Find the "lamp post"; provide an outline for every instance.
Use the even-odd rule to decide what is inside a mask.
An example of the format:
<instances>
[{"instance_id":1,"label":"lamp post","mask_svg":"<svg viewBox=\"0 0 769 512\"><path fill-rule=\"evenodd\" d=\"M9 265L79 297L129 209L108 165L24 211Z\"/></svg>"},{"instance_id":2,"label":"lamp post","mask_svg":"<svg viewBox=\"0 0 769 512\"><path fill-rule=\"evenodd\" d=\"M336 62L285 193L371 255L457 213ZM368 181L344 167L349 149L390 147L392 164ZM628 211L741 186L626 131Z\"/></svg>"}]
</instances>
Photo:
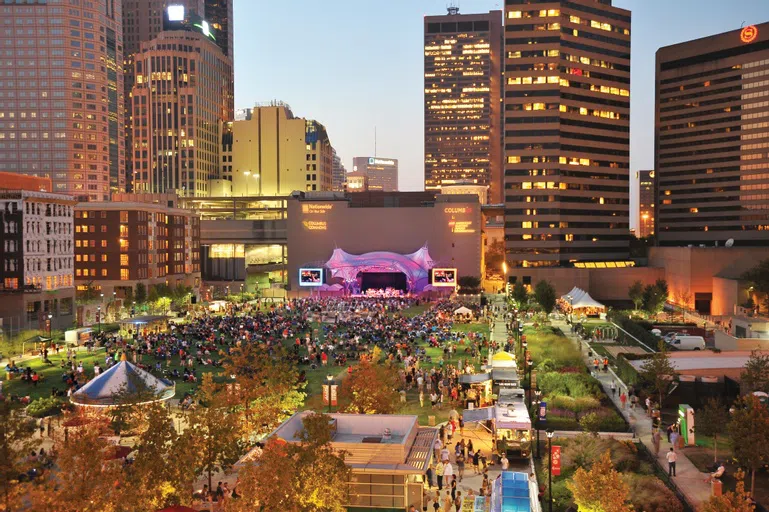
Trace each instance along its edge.
<instances>
[{"instance_id":1,"label":"lamp post","mask_svg":"<svg viewBox=\"0 0 769 512\"><path fill-rule=\"evenodd\" d=\"M258 187L258 195L261 196L261 189L260 176L259 174L255 172L253 175L255 180L257 181Z\"/></svg>"},{"instance_id":2,"label":"lamp post","mask_svg":"<svg viewBox=\"0 0 769 512\"><path fill-rule=\"evenodd\" d=\"M521 357L520 362L521 360L524 370L524 378L526 377L525 373L527 369L526 362L526 352L528 344L526 341L522 341L521 344Z\"/></svg>"},{"instance_id":3,"label":"lamp post","mask_svg":"<svg viewBox=\"0 0 769 512\"><path fill-rule=\"evenodd\" d=\"M51 327L52 319L53 315L49 313L47 316L48 322L47 322L48 332L49 342L51 338Z\"/></svg>"},{"instance_id":4,"label":"lamp post","mask_svg":"<svg viewBox=\"0 0 769 512\"><path fill-rule=\"evenodd\" d=\"M332 389L333 377L331 374L327 374L326 379L327 379L328 393L328 412L330 415L331 411L331 404L332 402L331 397Z\"/></svg>"},{"instance_id":5,"label":"lamp post","mask_svg":"<svg viewBox=\"0 0 769 512\"><path fill-rule=\"evenodd\" d=\"M535 393L536 400L531 403L536 407L535 412L536 443L536 459L541 459L540 452L540 416L541 398L542 392L538 388Z\"/></svg>"},{"instance_id":6,"label":"lamp post","mask_svg":"<svg viewBox=\"0 0 769 512\"><path fill-rule=\"evenodd\" d=\"M531 375L532 371L533 361L527 358L526 363L526 367L528 371L528 384L527 391L528 393L527 397L527 401L530 401L531 397L531 383L532 379Z\"/></svg>"},{"instance_id":7,"label":"lamp post","mask_svg":"<svg viewBox=\"0 0 769 512\"><path fill-rule=\"evenodd\" d=\"M546 434L548 441L548 445L549 461L548 465L549 475L548 487L549 497L549 512L552 512L552 455L552 439L555 432L551 429L546 430Z\"/></svg>"},{"instance_id":8,"label":"lamp post","mask_svg":"<svg viewBox=\"0 0 769 512\"><path fill-rule=\"evenodd\" d=\"M98 329L99 335L101 332L101 306L98 306L97 309L97 315Z\"/></svg>"}]
</instances>

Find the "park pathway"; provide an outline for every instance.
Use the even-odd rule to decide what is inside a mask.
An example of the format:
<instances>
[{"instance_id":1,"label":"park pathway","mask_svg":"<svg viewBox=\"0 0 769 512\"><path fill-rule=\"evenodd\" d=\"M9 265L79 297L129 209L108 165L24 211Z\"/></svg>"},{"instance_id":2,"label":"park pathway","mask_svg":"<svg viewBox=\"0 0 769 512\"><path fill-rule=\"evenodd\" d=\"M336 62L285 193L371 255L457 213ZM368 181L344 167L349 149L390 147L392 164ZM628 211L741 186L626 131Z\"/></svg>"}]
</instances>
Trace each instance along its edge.
<instances>
[{"instance_id":1,"label":"park pathway","mask_svg":"<svg viewBox=\"0 0 769 512\"><path fill-rule=\"evenodd\" d=\"M655 451L652 439L652 423L651 419L640 404L636 409L631 409L629 405L623 410L619 397L622 392L628 393L628 387L610 370L608 373L600 372L594 375L602 385L606 393L614 402L630 425L636 436L649 450L653 455ZM707 474L700 472L688 458L685 449L677 450L678 458L676 465L676 475L672 480L687 500L696 510L700 510L704 502L708 500L711 494L710 484L706 483ZM561 329L565 336L578 345L583 355L584 362L590 370L593 366L591 358L587 354L587 343L583 342L576 334L571 333L571 327L563 320L551 322L553 326ZM657 460L662 469L667 471L668 465L665 457L671 446L663 432ZM613 395L611 391L611 384L613 380L617 386L617 392Z\"/></svg>"}]
</instances>

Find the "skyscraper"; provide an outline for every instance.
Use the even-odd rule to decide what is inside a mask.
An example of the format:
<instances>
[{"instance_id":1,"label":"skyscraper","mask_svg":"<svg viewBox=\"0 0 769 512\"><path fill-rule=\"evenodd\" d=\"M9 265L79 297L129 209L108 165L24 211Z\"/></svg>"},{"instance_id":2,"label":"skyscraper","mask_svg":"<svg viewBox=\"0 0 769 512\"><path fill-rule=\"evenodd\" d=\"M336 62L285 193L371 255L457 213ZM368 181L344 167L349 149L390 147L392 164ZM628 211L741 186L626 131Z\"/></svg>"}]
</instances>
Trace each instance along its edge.
<instances>
[{"instance_id":1,"label":"skyscraper","mask_svg":"<svg viewBox=\"0 0 769 512\"><path fill-rule=\"evenodd\" d=\"M220 47L225 55L229 57L234 61L234 42L233 17L233 4L234 0L205 0L204 15L205 19L210 23L217 33L217 43Z\"/></svg>"},{"instance_id":2,"label":"skyscraper","mask_svg":"<svg viewBox=\"0 0 769 512\"><path fill-rule=\"evenodd\" d=\"M332 171L332 190L337 191L344 191L346 174L347 174L346 169L335 149L333 150Z\"/></svg>"},{"instance_id":3,"label":"skyscraper","mask_svg":"<svg viewBox=\"0 0 769 512\"><path fill-rule=\"evenodd\" d=\"M502 11L492 11L486 14L459 14L457 8L450 7L448 15L424 17L425 190L438 190L444 185L465 184L488 185L491 202L500 204L503 200L501 91L502 87Z\"/></svg>"},{"instance_id":4,"label":"skyscraper","mask_svg":"<svg viewBox=\"0 0 769 512\"><path fill-rule=\"evenodd\" d=\"M139 192L164 193L175 190L184 195L205 197L208 193L208 181L219 177L221 170L222 139L221 134L223 124L233 117L233 101L230 78L232 72L231 61L206 34L189 31L161 32L152 42L142 43L140 51L135 55L135 85L132 92L133 134L133 165L134 191Z\"/></svg>"},{"instance_id":5,"label":"skyscraper","mask_svg":"<svg viewBox=\"0 0 769 512\"><path fill-rule=\"evenodd\" d=\"M353 157L353 172L363 172L367 176L368 190L373 191L380 191L391 192L398 191L398 160L396 159L381 157Z\"/></svg>"},{"instance_id":6,"label":"skyscraper","mask_svg":"<svg viewBox=\"0 0 769 512\"><path fill-rule=\"evenodd\" d=\"M637 172L637 177L639 181L639 220L637 238L644 238L654 235L655 211L654 191L655 187L655 172L651 169Z\"/></svg>"},{"instance_id":7,"label":"skyscraper","mask_svg":"<svg viewBox=\"0 0 769 512\"><path fill-rule=\"evenodd\" d=\"M736 246L769 246L769 109L769 22L663 48L657 52L655 142L656 192L656 234L658 244L663 246L723 244L731 238Z\"/></svg>"},{"instance_id":8,"label":"skyscraper","mask_svg":"<svg viewBox=\"0 0 769 512\"><path fill-rule=\"evenodd\" d=\"M123 75L122 70L121 5L113 0L94 0L76 8L63 8L60 3L39 1L0 5L0 19L5 27L16 27L16 37L0 38L0 54L5 57L0 63L3 73L0 84L0 170L51 178L54 192L95 200L109 199L110 193L125 188L123 132Z\"/></svg>"},{"instance_id":9,"label":"skyscraper","mask_svg":"<svg viewBox=\"0 0 769 512\"><path fill-rule=\"evenodd\" d=\"M600 261L625 259L628 255L629 227L629 146L630 80L630 12L612 6L611 0L566 0L547 2L547 6L536 6L525 0L507 0L505 17L505 234L508 265L524 267L564 266L576 261Z\"/></svg>"}]
</instances>

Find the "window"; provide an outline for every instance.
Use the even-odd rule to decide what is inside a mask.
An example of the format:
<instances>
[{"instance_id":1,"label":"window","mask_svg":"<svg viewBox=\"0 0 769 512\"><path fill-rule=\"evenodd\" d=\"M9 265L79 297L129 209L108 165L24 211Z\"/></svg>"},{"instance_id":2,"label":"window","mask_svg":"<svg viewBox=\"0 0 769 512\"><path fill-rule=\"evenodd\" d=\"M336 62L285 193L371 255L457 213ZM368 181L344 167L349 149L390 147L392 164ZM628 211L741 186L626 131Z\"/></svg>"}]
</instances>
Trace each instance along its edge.
<instances>
[{"instance_id":1,"label":"window","mask_svg":"<svg viewBox=\"0 0 769 512\"><path fill-rule=\"evenodd\" d=\"M101 257L101 261L103 262L107 262L108 260L108 258L106 254L102 254Z\"/></svg>"},{"instance_id":2,"label":"window","mask_svg":"<svg viewBox=\"0 0 769 512\"><path fill-rule=\"evenodd\" d=\"M103 277L107 277L107 269L102 269L101 272L101 276Z\"/></svg>"},{"instance_id":3,"label":"window","mask_svg":"<svg viewBox=\"0 0 769 512\"><path fill-rule=\"evenodd\" d=\"M120 257L120 265L123 266L127 266L129 265L128 256L127 254L121 254Z\"/></svg>"},{"instance_id":4,"label":"window","mask_svg":"<svg viewBox=\"0 0 769 512\"><path fill-rule=\"evenodd\" d=\"M102 248L106 248L107 246L107 241L105 240L101 240L101 246Z\"/></svg>"},{"instance_id":5,"label":"window","mask_svg":"<svg viewBox=\"0 0 769 512\"><path fill-rule=\"evenodd\" d=\"M127 223L128 221L128 212L126 211L120 211L120 222L123 223Z\"/></svg>"},{"instance_id":6,"label":"window","mask_svg":"<svg viewBox=\"0 0 769 512\"><path fill-rule=\"evenodd\" d=\"M120 274L120 279L126 281L130 279L129 269L125 268L127 269L121 269Z\"/></svg>"}]
</instances>

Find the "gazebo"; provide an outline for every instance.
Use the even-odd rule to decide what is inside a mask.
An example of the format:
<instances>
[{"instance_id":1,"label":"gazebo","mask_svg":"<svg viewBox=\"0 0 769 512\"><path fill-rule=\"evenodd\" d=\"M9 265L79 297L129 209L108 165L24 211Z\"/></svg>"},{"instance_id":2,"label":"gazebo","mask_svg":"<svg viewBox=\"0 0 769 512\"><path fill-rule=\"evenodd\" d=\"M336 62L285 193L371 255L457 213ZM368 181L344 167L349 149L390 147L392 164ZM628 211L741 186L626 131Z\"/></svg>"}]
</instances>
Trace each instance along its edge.
<instances>
[{"instance_id":1,"label":"gazebo","mask_svg":"<svg viewBox=\"0 0 769 512\"><path fill-rule=\"evenodd\" d=\"M130 363L123 360L90 381L70 396L70 401L76 405L88 407L109 407L127 404L138 404L169 400L175 395L175 383L158 378Z\"/></svg>"}]
</instances>

